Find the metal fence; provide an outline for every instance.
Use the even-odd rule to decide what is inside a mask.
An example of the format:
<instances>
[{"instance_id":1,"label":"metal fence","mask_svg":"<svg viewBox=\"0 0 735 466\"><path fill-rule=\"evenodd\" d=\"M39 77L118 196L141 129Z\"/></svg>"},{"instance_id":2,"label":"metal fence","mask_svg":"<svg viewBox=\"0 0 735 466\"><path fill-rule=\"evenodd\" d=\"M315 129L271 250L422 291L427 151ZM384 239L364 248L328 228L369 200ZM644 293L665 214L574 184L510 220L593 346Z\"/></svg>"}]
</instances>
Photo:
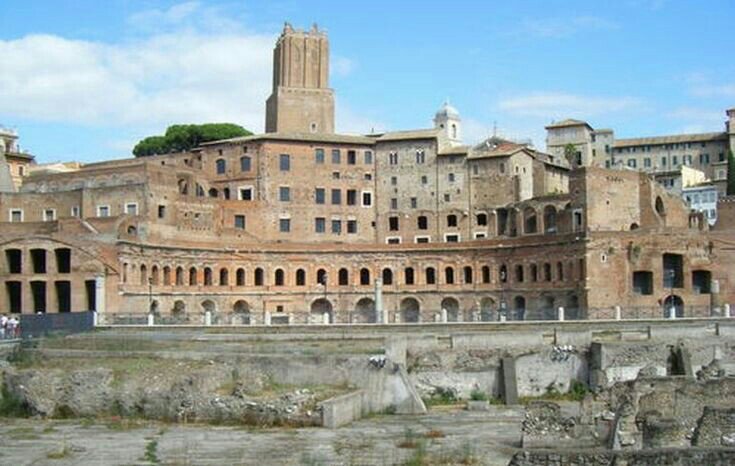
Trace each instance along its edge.
<instances>
[{"instance_id":1,"label":"metal fence","mask_svg":"<svg viewBox=\"0 0 735 466\"><path fill-rule=\"evenodd\" d=\"M20 315L20 332L22 338L29 338L43 336L53 333L77 333L91 331L94 327L95 323L94 312L86 312L60 313L26 314Z\"/></svg>"},{"instance_id":2,"label":"metal fence","mask_svg":"<svg viewBox=\"0 0 735 466\"><path fill-rule=\"evenodd\" d=\"M183 325L195 326L210 325L318 325L325 324L422 323L426 324L462 322L471 323L516 322L520 321L533 322L614 320L667 320L685 318L716 318L729 317L729 309L704 306L682 306L675 308L675 315L672 317L670 308L656 307L565 308L561 312L559 308L487 310L482 311L472 310L444 313L440 310L422 310L417 321L415 313L410 320L399 310L391 310L385 311L386 322L380 322L374 311L337 310L324 313L315 313L304 310L280 313L269 313L254 310L244 313L234 313L214 312L207 317L205 313L190 313L175 315L157 314L150 318L148 314L111 314L100 317L99 323L103 325Z\"/></svg>"}]
</instances>

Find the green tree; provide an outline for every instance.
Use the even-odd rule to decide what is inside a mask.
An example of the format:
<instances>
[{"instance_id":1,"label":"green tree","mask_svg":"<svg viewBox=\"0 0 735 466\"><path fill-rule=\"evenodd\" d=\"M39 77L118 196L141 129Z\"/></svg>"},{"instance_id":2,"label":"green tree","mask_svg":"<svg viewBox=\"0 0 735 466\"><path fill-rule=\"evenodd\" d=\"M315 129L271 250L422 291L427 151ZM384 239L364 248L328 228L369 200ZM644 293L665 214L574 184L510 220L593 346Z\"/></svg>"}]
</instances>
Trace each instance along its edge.
<instances>
[{"instance_id":1,"label":"green tree","mask_svg":"<svg viewBox=\"0 0 735 466\"><path fill-rule=\"evenodd\" d=\"M230 123L210 123L198 125L173 125L168 128L163 136L153 136L147 137L138 142L132 152L137 157L148 156L158 154L164 154L189 150L203 143L213 141L238 137L248 136L253 133L238 125Z\"/></svg>"},{"instance_id":2,"label":"green tree","mask_svg":"<svg viewBox=\"0 0 735 466\"><path fill-rule=\"evenodd\" d=\"M570 143L569 143L565 145L564 150L564 154L566 159L571 166L575 165L577 150L574 144Z\"/></svg>"},{"instance_id":3,"label":"green tree","mask_svg":"<svg viewBox=\"0 0 735 466\"><path fill-rule=\"evenodd\" d=\"M735 195L735 157L733 154L732 150L728 151L727 178L727 186L726 193L728 196Z\"/></svg>"}]
</instances>

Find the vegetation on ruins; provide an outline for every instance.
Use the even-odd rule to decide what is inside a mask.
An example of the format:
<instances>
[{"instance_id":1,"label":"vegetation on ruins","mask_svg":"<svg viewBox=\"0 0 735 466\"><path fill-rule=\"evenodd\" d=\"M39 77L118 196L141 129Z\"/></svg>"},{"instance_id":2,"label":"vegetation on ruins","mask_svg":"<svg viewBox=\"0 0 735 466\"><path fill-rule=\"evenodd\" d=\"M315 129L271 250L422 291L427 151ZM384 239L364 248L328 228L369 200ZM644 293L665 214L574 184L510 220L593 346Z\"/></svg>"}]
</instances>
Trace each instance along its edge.
<instances>
[{"instance_id":1,"label":"vegetation on ruins","mask_svg":"<svg viewBox=\"0 0 735 466\"><path fill-rule=\"evenodd\" d=\"M147 137L138 142L132 151L136 157L141 157L159 154L165 154L189 150L207 142L252 135L250 131L238 125L231 123L208 123L204 124L173 125L168 127L163 137L159 135Z\"/></svg>"},{"instance_id":2,"label":"vegetation on ruins","mask_svg":"<svg viewBox=\"0 0 735 466\"><path fill-rule=\"evenodd\" d=\"M727 184L726 193L729 197L729 195L735 195L735 156L731 149L728 153L727 170L728 168L727 179Z\"/></svg>"}]
</instances>

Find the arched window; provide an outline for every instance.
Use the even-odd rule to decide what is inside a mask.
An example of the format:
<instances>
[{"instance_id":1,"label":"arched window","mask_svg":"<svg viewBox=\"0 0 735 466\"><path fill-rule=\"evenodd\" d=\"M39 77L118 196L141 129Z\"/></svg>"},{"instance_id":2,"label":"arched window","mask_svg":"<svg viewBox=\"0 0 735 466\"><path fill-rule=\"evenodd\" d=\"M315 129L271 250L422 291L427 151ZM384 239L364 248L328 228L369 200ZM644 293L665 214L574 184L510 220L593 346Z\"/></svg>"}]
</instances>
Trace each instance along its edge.
<instances>
[{"instance_id":1,"label":"arched window","mask_svg":"<svg viewBox=\"0 0 735 466\"><path fill-rule=\"evenodd\" d=\"M393 273L391 269L387 268L384 268L382 272L382 280L384 285L392 285L393 279Z\"/></svg>"},{"instance_id":2,"label":"arched window","mask_svg":"<svg viewBox=\"0 0 735 466\"><path fill-rule=\"evenodd\" d=\"M319 285L326 285L327 283L327 273L325 269L320 269L317 271L316 282Z\"/></svg>"},{"instance_id":3,"label":"arched window","mask_svg":"<svg viewBox=\"0 0 735 466\"><path fill-rule=\"evenodd\" d=\"M349 283L349 273L347 269L345 268L341 268L338 273L338 284L341 286L347 286Z\"/></svg>"},{"instance_id":4,"label":"arched window","mask_svg":"<svg viewBox=\"0 0 735 466\"><path fill-rule=\"evenodd\" d=\"M188 193L188 185L187 181L183 179L179 179L178 181L178 185L179 193L183 195L187 195Z\"/></svg>"},{"instance_id":5,"label":"arched window","mask_svg":"<svg viewBox=\"0 0 735 466\"><path fill-rule=\"evenodd\" d=\"M557 265L557 280L560 281L564 281L564 269L563 264L562 262L558 262Z\"/></svg>"},{"instance_id":6,"label":"arched window","mask_svg":"<svg viewBox=\"0 0 735 466\"><path fill-rule=\"evenodd\" d=\"M176 276L175 278L177 287L178 286L183 286L184 284L184 271L182 267L177 267L176 272Z\"/></svg>"},{"instance_id":7,"label":"arched window","mask_svg":"<svg viewBox=\"0 0 735 466\"><path fill-rule=\"evenodd\" d=\"M455 139L457 138L457 126L456 124L452 124L452 138Z\"/></svg>"},{"instance_id":8,"label":"arched window","mask_svg":"<svg viewBox=\"0 0 735 466\"><path fill-rule=\"evenodd\" d=\"M226 170L226 161L223 159L217 159L216 162L216 173L219 174L224 174Z\"/></svg>"},{"instance_id":9,"label":"arched window","mask_svg":"<svg viewBox=\"0 0 735 466\"><path fill-rule=\"evenodd\" d=\"M254 274L254 285L257 286L263 286L264 284L264 273L263 269L259 267L255 269Z\"/></svg>"},{"instance_id":10,"label":"arched window","mask_svg":"<svg viewBox=\"0 0 735 466\"><path fill-rule=\"evenodd\" d=\"M304 270L299 268L296 272L296 286L305 286L306 282L306 274Z\"/></svg>"},{"instance_id":11,"label":"arched window","mask_svg":"<svg viewBox=\"0 0 735 466\"><path fill-rule=\"evenodd\" d=\"M189 285L191 286L195 286L198 284L197 275L197 271L195 267L191 267L189 270Z\"/></svg>"},{"instance_id":12,"label":"arched window","mask_svg":"<svg viewBox=\"0 0 735 466\"><path fill-rule=\"evenodd\" d=\"M486 284L491 282L491 274L490 267L488 266L483 266L482 269L482 283Z\"/></svg>"},{"instance_id":13,"label":"arched window","mask_svg":"<svg viewBox=\"0 0 735 466\"><path fill-rule=\"evenodd\" d=\"M507 266L504 264L500 266L499 273L499 279L501 283L507 283L508 279Z\"/></svg>"},{"instance_id":14,"label":"arched window","mask_svg":"<svg viewBox=\"0 0 735 466\"><path fill-rule=\"evenodd\" d=\"M370 285L370 271L366 268L362 268L360 271L360 285Z\"/></svg>"},{"instance_id":15,"label":"arched window","mask_svg":"<svg viewBox=\"0 0 735 466\"><path fill-rule=\"evenodd\" d=\"M451 214L447 216L447 227L456 227L457 225L457 216L453 214Z\"/></svg>"},{"instance_id":16,"label":"arched window","mask_svg":"<svg viewBox=\"0 0 735 466\"><path fill-rule=\"evenodd\" d=\"M283 286L284 284L285 277L284 276L284 272L282 269L278 269L275 271L274 278L274 282L275 286Z\"/></svg>"},{"instance_id":17,"label":"arched window","mask_svg":"<svg viewBox=\"0 0 735 466\"><path fill-rule=\"evenodd\" d=\"M451 267L446 267L445 270L445 283L448 284L454 284L454 269Z\"/></svg>"},{"instance_id":18,"label":"arched window","mask_svg":"<svg viewBox=\"0 0 735 466\"><path fill-rule=\"evenodd\" d=\"M408 267L404 269L404 283L407 285L411 285L415 284L414 270L412 267Z\"/></svg>"},{"instance_id":19,"label":"arched window","mask_svg":"<svg viewBox=\"0 0 735 466\"><path fill-rule=\"evenodd\" d=\"M236 271L236 286L245 286L246 281L246 277L245 270L242 268L238 268Z\"/></svg>"},{"instance_id":20,"label":"arched window","mask_svg":"<svg viewBox=\"0 0 735 466\"><path fill-rule=\"evenodd\" d=\"M171 284L171 268L168 266L164 266L163 271L163 285L166 286L170 286Z\"/></svg>"},{"instance_id":21,"label":"arched window","mask_svg":"<svg viewBox=\"0 0 735 466\"><path fill-rule=\"evenodd\" d=\"M464 269L464 283L468 284L472 284L473 282L473 270L471 266L465 266Z\"/></svg>"},{"instance_id":22,"label":"arched window","mask_svg":"<svg viewBox=\"0 0 735 466\"><path fill-rule=\"evenodd\" d=\"M218 190L215 188L210 188L209 192L209 197L213 198L217 198L218 196Z\"/></svg>"},{"instance_id":23,"label":"arched window","mask_svg":"<svg viewBox=\"0 0 735 466\"><path fill-rule=\"evenodd\" d=\"M658 215L663 216L665 215L665 209L663 201L661 197L657 196L655 200L655 209Z\"/></svg>"},{"instance_id":24,"label":"arched window","mask_svg":"<svg viewBox=\"0 0 735 466\"><path fill-rule=\"evenodd\" d=\"M552 271L551 266L549 263L545 263L543 267L544 276L543 277L544 281L548 282L552 280Z\"/></svg>"},{"instance_id":25,"label":"arched window","mask_svg":"<svg viewBox=\"0 0 735 466\"><path fill-rule=\"evenodd\" d=\"M530 279L533 283L538 281L538 268L536 264L531 264L530 269Z\"/></svg>"},{"instance_id":26,"label":"arched window","mask_svg":"<svg viewBox=\"0 0 735 466\"><path fill-rule=\"evenodd\" d=\"M229 273L228 269L224 268L221 268L219 274L219 285L222 286L228 286L229 284Z\"/></svg>"},{"instance_id":27,"label":"arched window","mask_svg":"<svg viewBox=\"0 0 735 466\"><path fill-rule=\"evenodd\" d=\"M143 285L148 285L148 280L147 269L146 265L142 264L140 267L140 284Z\"/></svg>"},{"instance_id":28,"label":"arched window","mask_svg":"<svg viewBox=\"0 0 735 466\"><path fill-rule=\"evenodd\" d=\"M435 268L431 267L427 267L425 272L426 284L435 284L436 282L436 272Z\"/></svg>"},{"instance_id":29,"label":"arched window","mask_svg":"<svg viewBox=\"0 0 735 466\"><path fill-rule=\"evenodd\" d=\"M226 186L223 190L223 196L225 200L229 200L230 198L230 189L227 187Z\"/></svg>"},{"instance_id":30,"label":"arched window","mask_svg":"<svg viewBox=\"0 0 735 466\"><path fill-rule=\"evenodd\" d=\"M151 269L151 284L155 286L159 285L159 269L157 265L153 265Z\"/></svg>"},{"instance_id":31,"label":"arched window","mask_svg":"<svg viewBox=\"0 0 735 466\"><path fill-rule=\"evenodd\" d=\"M207 267L204 270L204 285L207 286L211 286L212 284L212 272L211 268Z\"/></svg>"},{"instance_id":32,"label":"arched window","mask_svg":"<svg viewBox=\"0 0 735 466\"><path fill-rule=\"evenodd\" d=\"M127 263L123 263L122 270L122 281L123 283L127 283L128 279L128 274L129 264ZM12 251L17 251L18 257L21 257L21 251L19 250L14 250Z\"/></svg>"},{"instance_id":33,"label":"arched window","mask_svg":"<svg viewBox=\"0 0 735 466\"><path fill-rule=\"evenodd\" d=\"M524 281L524 269L522 265L516 265L515 272L515 281L519 283L525 282Z\"/></svg>"}]
</instances>

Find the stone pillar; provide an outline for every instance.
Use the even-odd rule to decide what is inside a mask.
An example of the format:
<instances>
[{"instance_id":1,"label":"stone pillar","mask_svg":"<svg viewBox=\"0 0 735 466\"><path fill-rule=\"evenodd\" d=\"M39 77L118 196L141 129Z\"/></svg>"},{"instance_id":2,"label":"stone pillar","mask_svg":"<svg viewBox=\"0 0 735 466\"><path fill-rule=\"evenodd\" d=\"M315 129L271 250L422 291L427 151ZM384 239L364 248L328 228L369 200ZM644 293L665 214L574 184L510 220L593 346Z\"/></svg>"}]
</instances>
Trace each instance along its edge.
<instances>
[{"instance_id":1,"label":"stone pillar","mask_svg":"<svg viewBox=\"0 0 735 466\"><path fill-rule=\"evenodd\" d=\"M376 322L384 324L388 323L386 316L383 309L382 288L382 280L378 278L375 281L375 292L374 290L375 298L375 302Z\"/></svg>"},{"instance_id":2,"label":"stone pillar","mask_svg":"<svg viewBox=\"0 0 735 466\"><path fill-rule=\"evenodd\" d=\"M498 321L502 322L506 322L506 315L502 314L500 314L500 320Z\"/></svg>"},{"instance_id":3,"label":"stone pillar","mask_svg":"<svg viewBox=\"0 0 735 466\"><path fill-rule=\"evenodd\" d=\"M269 311L265 311L264 314L264 325L269 326L271 325L271 315Z\"/></svg>"},{"instance_id":4,"label":"stone pillar","mask_svg":"<svg viewBox=\"0 0 735 466\"><path fill-rule=\"evenodd\" d=\"M98 326L98 313L95 311L92 312L93 320L93 325L94 327Z\"/></svg>"},{"instance_id":5,"label":"stone pillar","mask_svg":"<svg viewBox=\"0 0 735 466\"><path fill-rule=\"evenodd\" d=\"M105 294L105 276L101 275L95 277L95 300L97 314L98 313L104 314L106 309Z\"/></svg>"},{"instance_id":6,"label":"stone pillar","mask_svg":"<svg viewBox=\"0 0 735 466\"><path fill-rule=\"evenodd\" d=\"M155 318L154 315L149 313L147 316L147 324L148 326L152 326L156 323L154 322Z\"/></svg>"},{"instance_id":7,"label":"stone pillar","mask_svg":"<svg viewBox=\"0 0 735 466\"><path fill-rule=\"evenodd\" d=\"M447 323L448 319L447 312L447 310L443 308L441 310L441 322L443 323Z\"/></svg>"},{"instance_id":8,"label":"stone pillar","mask_svg":"<svg viewBox=\"0 0 735 466\"><path fill-rule=\"evenodd\" d=\"M325 325L329 325L330 323L330 319L329 314L328 312L324 312L322 316L322 323Z\"/></svg>"},{"instance_id":9,"label":"stone pillar","mask_svg":"<svg viewBox=\"0 0 735 466\"><path fill-rule=\"evenodd\" d=\"M206 310L204 318L204 322L205 326L211 326L212 324L212 319L211 312Z\"/></svg>"},{"instance_id":10,"label":"stone pillar","mask_svg":"<svg viewBox=\"0 0 735 466\"><path fill-rule=\"evenodd\" d=\"M615 320L622 320L622 311L621 306L615 306Z\"/></svg>"},{"instance_id":11,"label":"stone pillar","mask_svg":"<svg viewBox=\"0 0 735 466\"><path fill-rule=\"evenodd\" d=\"M560 307L562 306L558 307L558 320L560 321L564 321L565 319L565 312L564 307Z\"/></svg>"},{"instance_id":12,"label":"stone pillar","mask_svg":"<svg viewBox=\"0 0 735 466\"><path fill-rule=\"evenodd\" d=\"M726 302L723 306L723 314L725 318L730 318L731 316L730 305L727 303Z\"/></svg>"}]
</instances>

